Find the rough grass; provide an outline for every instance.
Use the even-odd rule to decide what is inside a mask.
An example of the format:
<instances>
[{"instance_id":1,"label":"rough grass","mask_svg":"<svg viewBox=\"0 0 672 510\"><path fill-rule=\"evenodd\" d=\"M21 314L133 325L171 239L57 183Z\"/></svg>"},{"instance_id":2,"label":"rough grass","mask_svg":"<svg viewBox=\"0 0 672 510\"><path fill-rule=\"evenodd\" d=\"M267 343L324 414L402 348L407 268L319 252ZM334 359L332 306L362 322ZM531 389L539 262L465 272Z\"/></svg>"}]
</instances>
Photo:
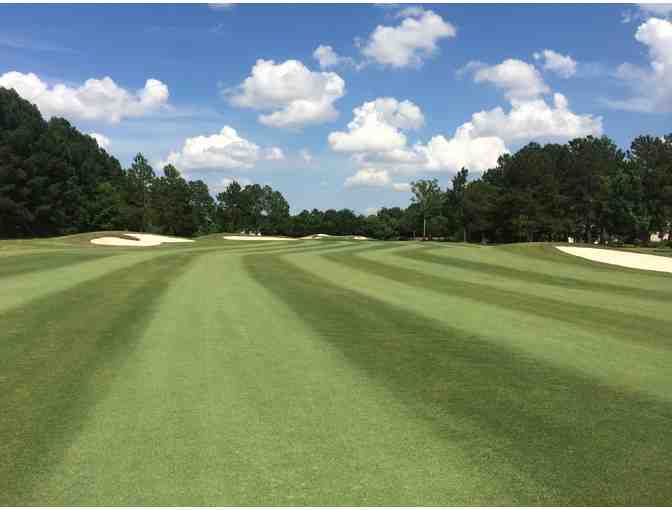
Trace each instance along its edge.
<instances>
[{"instance_id":1,"label":"rough grass","mask_svg":"<svg viewBox=\"0 0 672 510\"><path fill-rule=\"evenodd\" d=\"M0 463L0 505L671 505L672 333L670 276L597 265L539 244L493 247L427 243L331 242L229 242L212 235L192 244L144 248L103 248L90 245L91 234L49 240L0 242Z\"/></svg>"}]
</instances>

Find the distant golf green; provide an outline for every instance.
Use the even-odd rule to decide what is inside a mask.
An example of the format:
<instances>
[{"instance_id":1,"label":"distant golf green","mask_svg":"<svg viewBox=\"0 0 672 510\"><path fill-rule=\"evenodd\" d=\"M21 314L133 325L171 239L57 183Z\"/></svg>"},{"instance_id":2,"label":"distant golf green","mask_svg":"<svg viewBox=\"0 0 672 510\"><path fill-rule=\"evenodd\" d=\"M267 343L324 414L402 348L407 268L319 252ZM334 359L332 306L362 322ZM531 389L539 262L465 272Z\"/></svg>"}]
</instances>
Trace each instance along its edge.
<instances>
[{"instance_id":1,"label":"distant golf green","mask_svg":"<svg viewBox=\"0 0 672 510\"><path fill-rule=\"evenodd\" d=\"M573 257L547 245L478 246L459 244L315 240L297 241L231 241L215 235L190 243L143 248L91 246L91 234L48 240L0 242L0 505L135 505L672 505L672 275L613 267Z\"/></svg>"}]
</instances>

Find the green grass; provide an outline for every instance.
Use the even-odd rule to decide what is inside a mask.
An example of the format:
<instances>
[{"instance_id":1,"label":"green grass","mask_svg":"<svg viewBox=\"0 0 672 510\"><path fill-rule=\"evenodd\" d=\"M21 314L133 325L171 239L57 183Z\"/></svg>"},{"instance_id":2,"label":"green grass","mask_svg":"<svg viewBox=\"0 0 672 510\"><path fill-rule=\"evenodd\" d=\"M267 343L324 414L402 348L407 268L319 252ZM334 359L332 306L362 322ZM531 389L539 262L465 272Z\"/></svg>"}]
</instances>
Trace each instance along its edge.
<instances>
[{"instance_id":1,"label":"green grass","mask_svg":"<svg viewBox=\"0 0 672 510\"><path fill-rule=\"evenodd\" d=\"M209 236L191 244L142 248L112 248L90 245L91 234L44 240L0 241L0 505L136 505L672 505L672 276L618 268L574 258L547 245L471 246L461 244L324 241L243 242Z\"/></svg>"}]
</instances>

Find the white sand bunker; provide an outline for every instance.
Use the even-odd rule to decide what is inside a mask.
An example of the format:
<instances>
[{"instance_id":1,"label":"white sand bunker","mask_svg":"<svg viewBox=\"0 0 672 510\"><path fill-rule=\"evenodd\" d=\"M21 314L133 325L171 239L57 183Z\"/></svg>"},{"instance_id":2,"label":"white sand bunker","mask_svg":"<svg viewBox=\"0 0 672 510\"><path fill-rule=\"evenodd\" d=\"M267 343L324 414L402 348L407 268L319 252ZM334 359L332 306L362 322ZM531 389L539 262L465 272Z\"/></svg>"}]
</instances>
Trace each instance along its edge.
<instances>
[{"instance_id":1,"label":"white sand bunker","mask_svg":"<svg viewBox=\"0 0 672 510\"><path fill-rule=\"evenodd\" d=\"M234 240L257 241L289 241L298 240L295 238L275 236L264 236L242 235L236 236L223 236L224 239L229 240Z\"/></svg>"},{"instance_id":2,"label":"white sand bunker","mask_svg":"<svg viewBox=\"0 0 672 510\"><path fill-rule=\"evenodd\" d=\"M672 273L672 258L668 257L637 253L584 247L573 247L557 246L556 248L566 253L588 259L593 261L630 268L671 273Z\"/></svg>"},{"instance_id":3,"label":"white sand bunker","mask_svg":"<svg viewBox=\"0 0 672 510\"><path fill-rule=\"evenodd\" d=\"M109 236L94 239L90 240L93 244L106 246L139 247L157 246L166 243L190 243L195 241L188 239L160 235L139 233L124 233L124 238Z\"/></svg>"},{"instance_id":4,"label":"white sand bunker","mask_svg":"<svg viewBox=\"0 0 672 510\"><path fill-rule=\"evenodd\" d=\"M327 234L317 233L319 234L314 234L301 237L301 239L309 240L310 239L323 239L328 238L333 236Z\"/></svg>"},{"instance_id":5,"label":"white sand bunker","mask_svg":"<svg viewBox=\"0 0 672 510\"><path fill-rule=\"evenodd\" d=\"M330 238L334 239L357 240L371 240L368 237L360 235L351 235L353 236L345 235L332 235L328 234L318 233L319 234L314 234L301 237L301 239L325 239Z\"/></svg>"}]
</instances>

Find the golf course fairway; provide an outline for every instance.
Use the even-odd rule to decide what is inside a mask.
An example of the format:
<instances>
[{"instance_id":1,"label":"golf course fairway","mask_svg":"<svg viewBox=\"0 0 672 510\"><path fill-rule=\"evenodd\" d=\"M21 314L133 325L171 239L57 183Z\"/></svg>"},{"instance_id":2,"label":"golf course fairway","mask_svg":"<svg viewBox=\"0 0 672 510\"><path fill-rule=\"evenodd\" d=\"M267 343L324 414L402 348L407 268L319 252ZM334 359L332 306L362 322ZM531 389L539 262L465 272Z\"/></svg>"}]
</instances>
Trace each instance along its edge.
<instances>
[{"instance_id":1,"label":"golf course fairway","mask_svg":"<svg viewBox=\"0 0 672 510\"><path fill-rule=\"evenodd\" d=\"M91 234L46 240L0 242L0 506L233 505L671 505L672 496L672 275L610 266L581 259L542 244L491 246L439 243L344 241L229 241L215 235L189 243L142 248L94 247Z\"/></svg>"}]
</instances>

